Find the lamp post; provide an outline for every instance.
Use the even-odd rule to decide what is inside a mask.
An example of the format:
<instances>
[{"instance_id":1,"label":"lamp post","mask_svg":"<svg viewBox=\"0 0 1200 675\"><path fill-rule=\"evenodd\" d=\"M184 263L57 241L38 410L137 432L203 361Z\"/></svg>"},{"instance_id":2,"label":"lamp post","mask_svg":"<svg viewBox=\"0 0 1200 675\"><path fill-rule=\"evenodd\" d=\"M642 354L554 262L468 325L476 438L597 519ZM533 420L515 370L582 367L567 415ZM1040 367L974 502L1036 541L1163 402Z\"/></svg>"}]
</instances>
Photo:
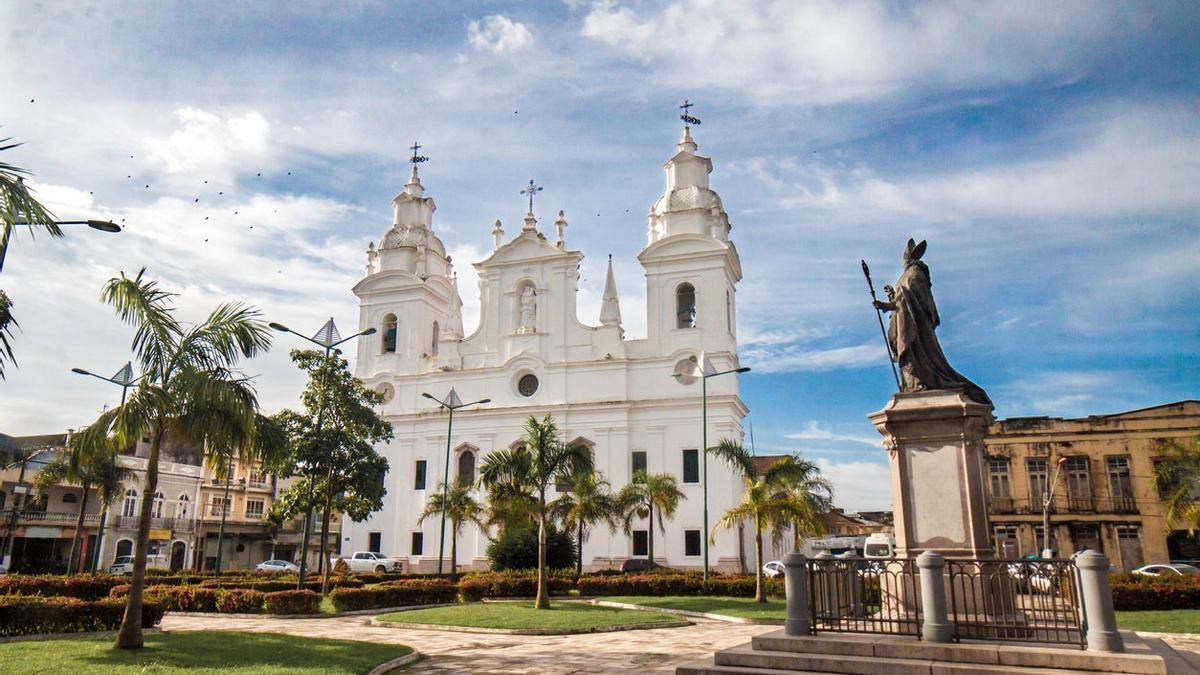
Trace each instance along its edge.
<instances>
[{"instance_id":1,"label":"lamp post","mask_svg":"<svg viewBox=\"0 0 1200 675\"><path fill-rule=\"evenodd\" d=\"M128 389L136 384L142 378L133 376L131 362L127 362L124 367L110 378L97 375L81 368L72 368L71 372L82 375L90 376L122 387L121 402L122 407L126 401ZM100 564L100 553L107 520L108 505L103 503L92 559L92 570L96 571ZM115 465L117 461L117 454L114 447L110 461Z\"/></svg>"},{"instance_id":2,"label":"lamp post","mask_svg":"<svg viewBox=\"0 0 1200 675\"><path fill-rule=\"evenodd\" d=\"M734 373L744 373L750 371L750 367L742 367L721 371L717 371L702 353L700 358L691 372L678 372L671 374L682 384L689 385L700 379L702 386L702 484L703 506L702 524L703 566L703 579L707 583L709 571L709 551L708 538L709 526L707 490L708 486L707 473L707 457L708 453L707 436L707 380L712 377Z\"/></svg>"},{"instance_id":3,"label":"lamp post","mask_svg":"<svg viewBox=\"0 0 1200 675\"><path fill-rule=\"evenodd\" d=\"M428 393L422 393L422 396L434 401L449 412L447 439L443 478L443 497L441 519L441 528L439 536L439 549L437 573L442 575L444 553L446 521L446 511L448 496L449 472L449 465L453 419L455 410L473 405L489 403L491 399L487 398L469 403L463 403L452 387L444 402ZM456 570L451 570L452 575Z\"/></svg>"},{"instance_id":4,"label":"lamp post","mask_svg":"<svg viewBox=\"0 0 1200 675\"><path fill-rule=\"evenodd\" d=\"M118 225L109 221L93 220L80 220L76 221L52 221L52 225L86 225L89 227L103 232L114 233L120 232L122 228ZM11 237L11 229L0 236L0 271L2 271L9 241ZM34 225L27 222L15 222L10 225L13 227L23 225ZM36 223L40 225L44 223Z\"/></svg>"},{"instance_id":5,"label":"lamp post","mask_svg":"<svg viewBox=\"0 0 1200 675\"><path fill-rule=\"evenodd\" d=\"M1057 483L1057 478L1062 467L1067 461L1067 457L1063 457L1058 460L1053 477L1049 486L1043 493L1043 545L1042 558L1048 558L1053 556L1048 554L1051 549L1050 544L1050 507L1053 503L1054 493Z\"/></svg>"},{"instance_id":6,"label":"lamp post","mask_svg":"<svg viewBox=\"0 0 1200 675\"><path fill-rule=\"evenodd\" d=\"M295 331L282 324L275 322L268 323L270 327L277 331L291 333L324 349L326 362L335 347L358 337L374 334L376 330L372 327L345 338L341 338L332 318L311 338ZM303 589L307 565L307 557L312 515L312 502L315 485L315 477L310 475L307 498L299 567L298 589ZM323 374L316 430L318 442L322 431L325 408L325 383Z\"/></svg>"}]
</instances>

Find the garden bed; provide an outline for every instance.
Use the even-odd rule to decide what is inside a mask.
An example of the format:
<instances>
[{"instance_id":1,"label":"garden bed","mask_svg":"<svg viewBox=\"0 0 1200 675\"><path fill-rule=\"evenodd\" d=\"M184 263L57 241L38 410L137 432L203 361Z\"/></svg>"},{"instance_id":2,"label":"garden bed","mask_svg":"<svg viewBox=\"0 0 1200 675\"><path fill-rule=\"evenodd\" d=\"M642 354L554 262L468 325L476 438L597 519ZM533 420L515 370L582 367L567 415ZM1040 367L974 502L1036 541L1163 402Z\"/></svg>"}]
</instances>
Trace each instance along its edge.
<instances>
[{"instance_id":1,"label":"garden bed","mask_svg":"<svg viewBox=\"0 0 1200 675\"><path fill-rule=\"evenodd\" d=\"M378 616L371 623L376 626L472 632L538 635L571 634L687 626L690 622L668 614L658 612L602 607L590 604L570 601L553 603L550 609L537 610L530 601L471 603L434 608L418 608Z\"/></svg>"}]
</instances>

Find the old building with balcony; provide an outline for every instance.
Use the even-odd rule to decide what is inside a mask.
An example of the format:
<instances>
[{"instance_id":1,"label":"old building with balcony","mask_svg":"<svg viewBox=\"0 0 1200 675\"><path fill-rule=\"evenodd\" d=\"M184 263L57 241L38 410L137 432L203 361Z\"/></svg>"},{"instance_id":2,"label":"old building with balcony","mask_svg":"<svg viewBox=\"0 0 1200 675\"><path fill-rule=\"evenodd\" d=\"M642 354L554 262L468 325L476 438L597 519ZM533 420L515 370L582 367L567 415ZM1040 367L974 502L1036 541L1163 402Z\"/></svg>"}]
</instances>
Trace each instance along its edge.
<instances>
[{"instance_id":1,"label":"old building with balcony","mask_svg":"<svg viewBox=\"0 0 1200 675\"><path fill-rule=\"evenodd\" d=\"M1081 418L1025 417L997 420L985 440L989 514L998 552L1011 558L1041 551L1043 544L1043 495L1050 493L1050 543L1057 556L1067 556L1083 548L1102 551L1118 566L1128 570L1148 563L1200 559L1200 542L1183 531L1166 531L1163 506L1154 466L1165 458L1163 442L1169 439L1183 440L1200 433L1200 401L1188 400L1132 411Z\"/></svg>"}]
</instances>

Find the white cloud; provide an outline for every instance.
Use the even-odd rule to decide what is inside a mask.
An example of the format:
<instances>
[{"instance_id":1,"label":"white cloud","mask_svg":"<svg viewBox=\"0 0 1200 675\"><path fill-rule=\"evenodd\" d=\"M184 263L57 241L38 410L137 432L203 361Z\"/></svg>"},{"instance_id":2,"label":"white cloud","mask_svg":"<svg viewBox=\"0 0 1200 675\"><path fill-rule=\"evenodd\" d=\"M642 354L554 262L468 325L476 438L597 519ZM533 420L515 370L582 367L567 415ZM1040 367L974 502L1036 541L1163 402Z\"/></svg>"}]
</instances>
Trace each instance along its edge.
<instances>
[{"instance_id":1,"label":"white cloud","mask_svg":"<svg viewBox=\"0 0 1200 675\"><path fill-rule=\"evenodd\" d=\"M533 37L526 25L502 15L489 15L478 21L471 21L468 25L468 41L476 50L489 51L495 54L509 54L527 49L533 45Z\"/></svg>"},{"instance_id":2,"label":"white cloud","mask_svg":"<svg viewBox=\"0 0 1200 675\"><path fill-rule=\"evenodd\" d=\"M778 349L753 346L749 346L740 350L742 362L751 366L755 371L768 373L798 371L823 371L844 368L859 368L883 363L887 358L882 344L869 343L854 346L810 349L790 344Z\"/></svg>"},{"instance_id":3,"label":"white cloud","mask_svg":"<svg viewBox=\"0 0 1200 675\"><path fill-rule=\"evenodd\" d=\"M874 447L882 447L882 440L880 436L862 436L850 434L840 434L821 427L819 421L810 421L804 430L786 434L785 438L796 440L816 440L843 441L863 444Z\"/></svg>"},{"instance_id":4,"label":"white cloud","mask_svg":"<svg viewBox=\"0 0 1200 675\"><path fill-rule=\"evenodd\" d=\"M144 142L150 165L168 175L203 175L210 184L230 184L239 170L244 172L268 154L270 125L262 115L253 111L239 116L218 114L186 106L175 111L174 115L180 127L165 137L151 138Z\"/></svg>"},{"instance_id":5,"label":"white cloud","mask_svg":"<svg viewBox=\"0 0 1200 675\"><path fill-rule=\"evenodd\" d=\"M891 479L889 466L881 462L863 461L839 462L819 456L816 461L824 476L832 482L834 490L834 504L849 511L860 511L887 510L892 508L891 493Z\"/></svg>"}]
</instances>

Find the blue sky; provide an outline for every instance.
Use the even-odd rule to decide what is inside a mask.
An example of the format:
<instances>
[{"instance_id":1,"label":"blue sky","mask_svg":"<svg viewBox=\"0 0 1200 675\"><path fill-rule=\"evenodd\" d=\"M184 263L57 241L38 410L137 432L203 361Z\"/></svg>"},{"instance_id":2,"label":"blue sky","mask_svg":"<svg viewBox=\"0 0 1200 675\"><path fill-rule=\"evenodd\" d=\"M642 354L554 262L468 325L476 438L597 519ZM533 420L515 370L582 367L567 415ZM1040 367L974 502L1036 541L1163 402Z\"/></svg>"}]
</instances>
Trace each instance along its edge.
<instances>
[{"instance_id":1,"label":"blue sky","mask_svg":"<svg viewBox=\"0 0 1200 675\"><path fill-rule=\"evenodd\" d=\"M673 153L681 99L696 101L697 141L714 162L712 182L729 212L745 273L738 297L746 399L759 452L798 450L821 461L848 509L889 507L884 456L865 414L884 405L893 385L857 261L870 261L878 287L895 280L904 239L927 238L944 348L957 368L988 389L1000 415L1093 415L1200 396L1200 42L1200 10L1192 3L1098 3L589 2L537 3L11 3L0 5L0 134L26 143L4 159L36 171L35 188L60 216L108 217L128 225L118 237L76 230L63 242L23 235L12 245L1 280L16 302L18 367L0 385L0 430L20 435L85 425L116 392L68 373L70 366L115 372L128 357L129 332L96 298L105 278L144 265L179 297L181 312L194 319L221 300L247 299L275 320L314 330L332 314L346 333L358 317L350 288L362 273L366 242L379 239L390 222L389 201L405 182L407 147L418 138L432 161L422 167L423 182L438 204L434 226L459 264L468 332L478 314L470 263L484 257L496 217L513 233L523 213L522 185L532 176L545 186L536 208L544 219L564 208L570 245L585 252L579 318L597 323L606 255L613 253L627 332L644 335L644 286L635 257L645 241L645 213L663 189L661 163ZM301 382L282 345L249 365L268 410L293 404Z\"/></svg>"}]
</instances>

